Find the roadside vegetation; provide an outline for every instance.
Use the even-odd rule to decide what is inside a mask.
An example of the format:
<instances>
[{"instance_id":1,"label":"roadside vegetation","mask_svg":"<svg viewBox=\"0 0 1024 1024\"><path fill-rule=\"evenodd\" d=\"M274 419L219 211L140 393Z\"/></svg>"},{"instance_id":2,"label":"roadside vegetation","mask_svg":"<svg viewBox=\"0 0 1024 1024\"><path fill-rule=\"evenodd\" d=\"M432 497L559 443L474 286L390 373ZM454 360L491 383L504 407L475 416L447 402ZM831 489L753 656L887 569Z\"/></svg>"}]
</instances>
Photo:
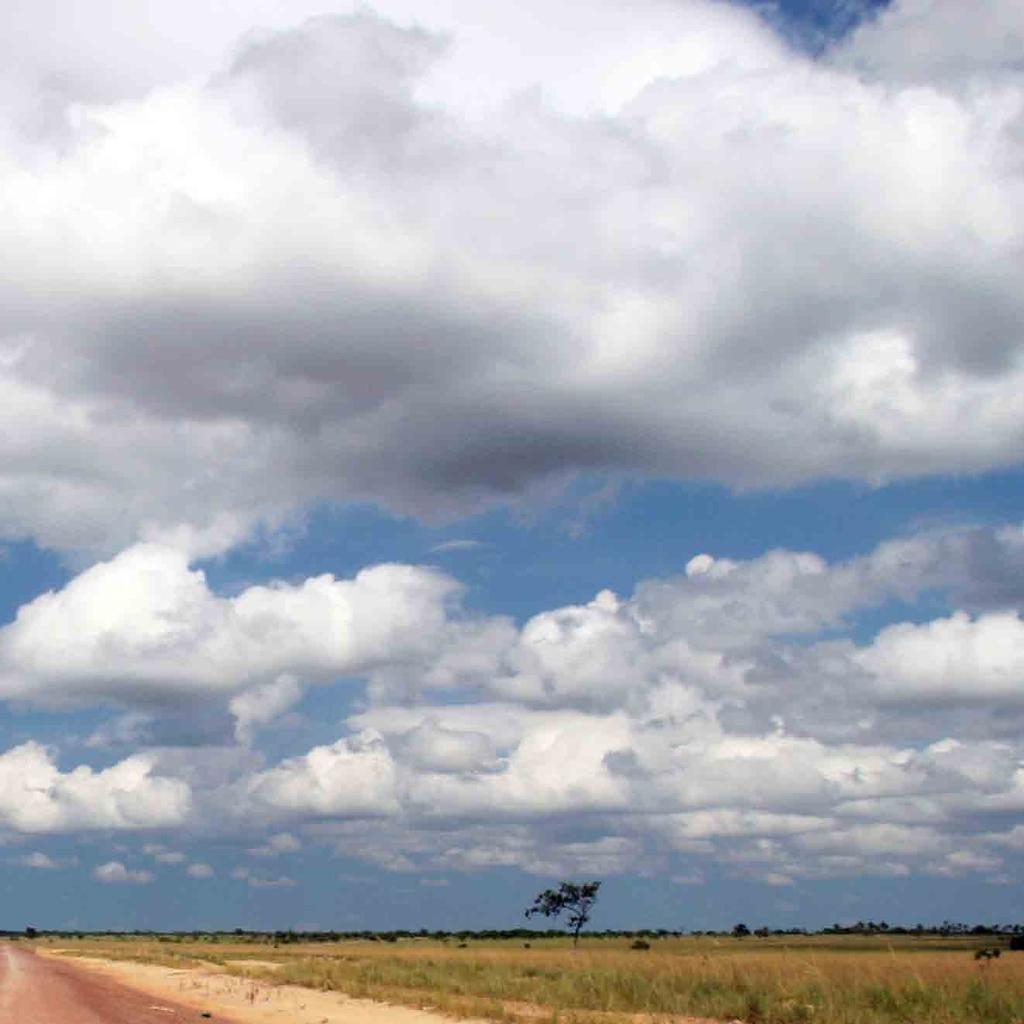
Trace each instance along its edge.
<instances>
[{"instance_id":1,"label":"roadside vegetation","mask_svg":"<svg viewBox=\"0 0 1024 1024\"><path fill-rule=\"evenodd\" d=\"M807 935L789 933L694 935L649 932L584 935L574 950L571 938L521 931L501 939L477 934L363 933L359 938L321 935L316 943L299 934L51 937L36 939L75 955L160 963L180 968L210 966L275 984L290 983L440 1011L455 1017L480 1017L509 1024L662 1024L687 1016L765 1024L926 1024L1017 1024L1024 1019L1024 953L1010 951L1012 935L985 929L978 932L919 933L877 932ZM998 950L1002 955L975 958L979 950Z\"/></svg>"}]
</instances>

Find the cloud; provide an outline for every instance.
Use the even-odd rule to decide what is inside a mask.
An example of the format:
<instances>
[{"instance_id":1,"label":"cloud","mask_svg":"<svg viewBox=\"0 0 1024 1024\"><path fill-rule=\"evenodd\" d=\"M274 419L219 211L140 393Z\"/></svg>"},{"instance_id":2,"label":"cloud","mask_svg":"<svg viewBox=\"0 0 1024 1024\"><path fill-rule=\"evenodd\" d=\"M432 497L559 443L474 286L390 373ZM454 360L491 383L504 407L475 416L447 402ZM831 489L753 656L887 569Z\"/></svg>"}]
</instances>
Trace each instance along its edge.
<instances>
[{"instance_id":1,"label":"cloud","mask_svg":"<svg viewBox=\"0 0 1024 1024\"><path fill-rule=\"evenodd\" d=\"M394 769L390 754L378 736L368 730L354 736L342 739L332 745L315 748L302 757L288 759L275 767L254 775L247 783L249 806L235 812L246 815L252 806L279 817L327 816L370 817L387 815L398 809L394 789Z\"/></svg>"},{"instance_id":2,"label":"cloud","mask_svg":"<svg viewBox=\"0 0 1024 1024\"><path fill-rule=\"evenodd\" d=\"M446 617L446 605L460 590L455 581L431 569L396 565L375 566L346 581L326 575L308 579L297 586L282 583L250 587L235 597L222 599L209 590L203 572L189 568L187 555L174 548L149 544L127 549L112 560L92 566L59 591L45 593L20 609L14 622L0 630L0 695L51 703L72 699L104 699L157 707L185 696L228 695L248 689L231 703L240 736L247 736L292 704L300 693L293 674L310 683L370 671L375 665L422 658L426 648L436 644Z\"/></svg>"},{"instance_id":3,"label":"cloud","mask_svg":"<svg viewBox=\"0 0 1024 1024\"><path fill-rule=\"evenodd\" d=\"M701 871L696 870L685 874L675 874L670 877L670 881L674 884L678 885L697 886L704 885L706 881L705 877Z\"/></svg>"},{"instance_id":4,"label":"cloud","mask_svg":"<svg viewBox=\"0 0 1024 1024\"><path fill-rule=\"evenodd\" d=\"M123 863L116 861L110 861L95 868L92 873L93 878L105 884L134 884L138 885L152 883L156 877L150 872L145 870L128 870Z\"/></svg>"},{"instance_id":5,"label":"cloud","mask_svg":"<svg viewBox=\"0 0 1024 1024\"><path fill-rule=\"evenodd\" d=\"M1024 58L1024 16L1014 0L987 0L982 17L956 0L896 0L860 26L835 54L836 62L864 73L890 80L950 84L951 80L974 77L983 79L1020 72Z\"/></svg>"},{"instance_id":6,"label":"cloud","mask_svg":"<svg viewBox=\"0 0 1024 1024\"><path fill-rule=\"evenodd\" d=\"M686 876L712 858L741 877L797 879L872 874L895 876L923 869L915 851L937 870L978 870L1017 849L1004 820L1024 808L1018 659L1024 534L1017 525L926 532L887 541L863 555L832 563L811 552L773 550L746 560L687 553L680 575L640 581L629 596L601 590L589 603L546 609L521 624L460 609L457 581L434 570L392 565L367 568L348 581L324 576L217 596L181 550L146 544L84 571L62 590L29 603L0 637L6 684L89 702L144 702L151 732L170 709L176 728L189 728L175 710L180 693L198 696L197 737L214 707L249 725L212 746L151 748L103 770L80 767L63 775L46 749L29 743L0 755L0 820L17 832L193 826L242 838L254 857L280 856L321 841L394 870L434 874L504 864L532 872L646 870ZM337 738L272 762L247 745L255 728L289 706L307 682L364 692L364 702L339 728ZM908 620L865 634L881 607L907 609ZM186 861L168 841L144 847L159 862Z\"/></svg>"},{"instance_id":7,"label":"cloud","mask_svg":"<svg viewBox=\"0 0 1024 1024\"><path fill-rule=\"evenodd\" d=\"M578 474L703 479L746 488L836 477L874 482L1019 464L1022 311L1017 263L1021 77L1010 30L1020 29L1016 5L1001 3L962 32L962 4L896 4L849 42L851 58L815 61L790 49L749 11L697 0L636 18L601 3L585 27L570 12L542 19L545 46L530 45L528 16L490 14L445 36L375 12L329 16L246 37L214 74L155 72L160 89L95 85L98 61L79 104L60 109L60 136L0 139L3 245L19 255L2 288L0 533L60 548L110 552L142 539L187 538L193 553L216 551L317 501L368 501L430 519L545 497ZM942 54L966 38L979 73L971 90L949 84ZM554 39L571 39L578 72L519 66L527 52L543 63ZM483 119L452 100L505 82ZM909 52L927 55L908 84L884 69ZM492 25L503 17L516 21L514 49ZM512 88L547 79L539 95Z\"/></svg>"},{"instance_id":8,"label":"cloud","mask_svg":"<svg viewBox=\"0 0 1024 1024\"><path fill-rule=\"evenodd\" d=\"M246 879L250 887L258 889L268 889L291 888L295 887L297 883L294 879L286 876L280 876L276 878L265 878L250 876Z\"/></svg>"},{"instance_id":9,"label":"cloud","mask_svg":"<svg viewBox=\"0 0 1024 1024\"><path fill-rule=\"evenodd\" d=\"M741 686L754 647L764 654L771 637L795 634L814 635L888 599L910 600L927 588L944 589L964 612L983 615L972 629L995 628L986 617L1023 601L1024 535L1017 527L926 534L882 544L870 555L832 566L813 553L776 550L742 563L701 554L691 559L683 576L641 582L629 601L605 590L586 605L541 611L518 630L505 617L468 617L458 610L459 582L433 568L391 564L368 567L347 580L327 575L249 587L233 597L218 596L184 551L167 545L139 544L85 570L60 590L44 593L20 608L13 622L0 629L0 695L50 705L107 701L142 708L96 733L93 743L146 743L182 696L217 702L235 718L235 735L244 742L299 701L304 684L327 684L342 676L368 678L378 700L433 688L483 687L498 698L553 706L618 707L642 679L660 671L703 680L722 695ZM787 653L807 661L826 658L827 647ZM877 652L852 660L864 670L884 655ZM877 643L891 646L893 634L884 634Z\"/></svg>"},{"instance_id":10,"label":"cloud","mask_svg":"<svg viewBox=\"0 0 1024 1024\"><path fill-rule=\"evenodd\" d=\"M285 832L270 836L265 843L260 846L247 851L251 856L266 857L275 857L285 854L297 852L303 848L300 840L290 833Z\"/></svg>"},{"instance_id":11,"label":"cloud","mask_svg":"<svg viewBox=\"0 0 1024 1024\"><path fill-rule=\"evenodd\" d=\"M472 731L448 727L438 720L427 718L404 735L404 758L413 765L423 770L445 772L485 771L496 762L497 751L493 738L485 731Z\"/></svg>"},{"instance_id":12,"label":"cloud","mask_svg":"<svg viewBox=\"0 0 1024 1024\"><path fill-rule=\"evenodd\" d=\"M746 43L758 38L757 22L741 9L720 11L718 19L691 19L692 40L680 36L680 11L656 2L643 4L643 19L632 15L610 0L592 0L585 19L568 17L552 20L538 39L537 18L545 9L533 0L513 8L497 5L482 6L469 0L378 0L369 7L397 23L429 25L451 37L442 66L434 69L423 89L426 101L485 113L511 96L543 83L547 94L563 110L588 110L601 103L613 106L651 75L668 71L687 53L692 62L717 39L720 47L736 34ZM55 0L49 18L29 8L12 15L12 25L23 45L3 49L4 66L32 75L51 92L52 116L60 114L60 101L123 98L144 94L154 86L206 73L245 35L259 40L331 10L348 13L352 5L324 0L297 0L283 8L273 0L252 0L243 7L223 6L213 11L196 0L184 0L172 10L152 1L101 0L102 23L117 28L116 38L98 29L97 16L83 17L72 0ZM118 44L123 37L134 40L130 51ZM474 95L465 95L467 81L479 87ZM563 58L577 45L571 65Z\"/></svg>"},{"instance_id":13,"label":"cloud","mask_svg":"<svg viewBox=\"0 0 1024 1024\"><path fill-rule=\"evenodd\" d=\"M91 751L113 744L139 751L108 767L59 768L56 752L28 742L0 754L0 828L25 834L192 826L244 835L255 856L294 852L285 827L392 870L439 873L507 865L546 875L654 871L687 879L707 865L770 884L867 874L1003 877L1022 846L1013 825L1024 805L1020 703L1024 546L1019 526L901 537L839 564L812 552L777 550L744 560L680 550L687 572L515 621L463 611L458 581L434 569L396 564L216 594L196 560L289 525L316 502L369 502L436 522L501 504L545 501L575 477L698 479L743 488L836 478L875 482L1020 465L1021 383L1021 5L999 0L979 19L954 0L897 0L819 61L796 52L749 11L702 0L635 10L595 0L586 18L525 3L492 10L457 0L449 15L391 0L357 13L319 17L301 0L287 25L261 0L246 10L269 29L246 35L236 13L186 3L174 14L104 0L110 23L139 26L138 45L111 61L110 37L71 12L44 32L21 10L18 52L0 62L0 241L15 258L0 287L0 533L99 560L0 628L0 697L42 707L114 705L120 716L92 732ZM290 712L312 686L342 685L364 698L345 723L275 760L254 749L260 731ZM104 881L148 881L115 860L97 869ZM255 888L295 884L236 869ZM146 855L187 863L167 846Z\"/></svg>"},{"instance_id":14,"label":"cloud","mask_svg":"<svg viewBox=\"0 0 1024 1024\"><path fill-rule=\"evenodd\" d=\"M207 879L215 877L215 871L209 864L198 862L187 865L186 872L188 877L196 879Z\"/></svg>"},{"instance_id":15,"label":"cloud","mask_svg":"<svg viewBox=\"0 0 1024 1024\"><path fill-rule=\"evenodd\" d=\"M302 695L302 688L294 676L284 673L272 682L258 686L231 699L229 709L236 721L235 731L237 739L244 743L250 743L257 729L272 722L299 701Z\"/></svg>"},{"instance_id":16,"label":"cloud","mask_svg":"<svg viewBox=\"0 0 1024 1024\"><path fill-rule=\"evenodd\" d=\"M973 617L961 612L923 624L898 624L884 628L870 647L860 654L860 661L878 677L882 697L894 700L944 702L964 704L991 704L994 700L1005 706L1024 701L1024 624L1017 613L1008 611Z\"/></svg>"},{"instance_id":17,"label":"cloud","mask_svg":"<svg viewBox=\"0 0 1024 1024\"><path fill-rule=\"evenodd\" d=\"M1005 873L1001 850L1017 848L998 823L1024 806L1016 653L1020 591L1014 580L1024 549L1018 526L927 533L885 542L865 555L834 564L808 552L775 551L744 561L694 555L681 576L641 582L628 598L603 591L586 605L550 609L518 626L460 619L426 660L404 665L411 701L394 702L390 688L369 688L371 704L349 718L342 738L246 776L229 790L237 819L306 822L311 835L391 870L431 872L512 864L530 872L669 870L684 857L684 878L712 859L734 874L772 884L860 874L900 877L922 870ZM897 601L913 609L922 598L932 610L943 600L974 609L886 627L861 645L851 638L862 616ZM431 703L434 685L448 702Z\"/></svg>"},{"instance_id":18,"label":"cloud","mask_svg":"<svg viewBox=\"0 0 1024 1024\"><path fill-rule=\"evenodd\" d=\"M130 757L106 769L96 771L86 766L80 766L65 774L60 772L48 751L36 742L29 741L0 754L0 825L24 833L54 833L96 829L148 829L178 825L184 822L190 810L191 795L188 785L182 781L153 774L153 759L141 754Z\"/></svg>"},{"instance_id":19,"label":"cloud","mask_svg":"<svg viewBox=\"0 0 1024 1024\"><path fill-rule=\"evenodd\" d=\"M435 545L430 548L431 553L442 553L478 550L487 546L484 542L468 539L453 539Z\"/></svg>"},{"instance_id":20,"label":"cloud","mask_svg":"<svg viewBox=\"0 0 1024 1024\"><path fill-rule=\"evenodd\" d=\"M181 864L187 859L185 854L177 851L166 851L154 854L154 858L158 863L167 864Z\"/></svg>"},{"instance_id":21,"label":"cloud","mask_svg":"<svg viewBox=\"0 0 1024 1024\"><path fill-rule=\"evenodd\" d=\"M17 863L23 866L35 869L44 870L56 870L62 868L66 862L54 859L44 853L38 851L23 856L17 859Z\"/></svg>"},{"instance_id":22,"label":"cloud","mask_svg":"<svg viewBox=\"0 0 1024 1024\"><path fill-rule=\"evenodd\" d=\"M999 871L1003 864L1002 858L988 854L964 850L959 850L948 854L939 861L927 865L925 869L927 873L947 877L961 877L968 874L982 872L990 875Z\"/></svg>"}]
</instances>

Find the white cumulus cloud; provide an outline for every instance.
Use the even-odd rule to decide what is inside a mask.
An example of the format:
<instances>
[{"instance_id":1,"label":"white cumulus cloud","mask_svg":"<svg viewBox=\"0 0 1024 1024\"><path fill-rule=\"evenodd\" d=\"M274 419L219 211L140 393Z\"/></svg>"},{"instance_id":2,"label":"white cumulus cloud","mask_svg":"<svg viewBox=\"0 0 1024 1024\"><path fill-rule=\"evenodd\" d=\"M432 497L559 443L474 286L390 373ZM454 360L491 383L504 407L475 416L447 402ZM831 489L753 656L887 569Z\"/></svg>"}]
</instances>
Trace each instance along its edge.
<instances>
[{"instance_id":1,"label":"white cumulus cloud","mask_svg":"<svg viewBox=\"0 0 1024 1024\"><path fill-rule=\"evenodd\" d=\"M454 580L431 569L387 564L366 569L349 581L326 575L308 579L298 585L276 584L250 587L233 598L220 598L208 588L203 572L189 568L187 555L176 548L148 544L133 547L84 571L60 591L45 593L20 609L15 620L0 630L0 695L53 703L71 699L106 699L152 704L190 695L230 694L247 689L231 706L244 736L288 707L299 695L293 674L311 682L370 671L375 665L421 659L437 642L446 618L446 604L460 589Z\"/></svg>"},{"instance_id":2,"label":"white cumulus cloud","mask_svg":"<svg viewBox=\"0 0 1024 1024\"><path fill-rule=\"evenodd\" d=\"M1015 611L992 613L973 618L963 612L922 624L898 624L884 628L872 645L860 655L861 662L877 676L880 693L889 699L947 701L957 703L989 703L995 701L1004 705L1024 702L1024 623Z\"/></svg>"},{"instance_id":3,"label":"white cumulus cloud","mask_svg":"<svg viewBox=\"0 0 1024 1024\"><path fill-rule=\"evenodd\" d=\"M32 740L0 753L0 825L24 833L50 833L97 829L148 829L178 825L185 820L190 809L191 793L185 781L156 775L152 759L142 754L130 757L108 768L97 771L87 766L79 766L66 773L60 771L46 748Z\"/></svg>"},{"instance_id":4,"label":"white cumulus cloud","mask_svg":"<svg viewBox=\"0 0 1024 1024\"><path fill-rule=\"evenodd\" d=\"M124 864L118 861L110 861L95 868L92 873L93 878L105 884L149 884L155 880L155 876L147 870L133 870L126 868Z\"/></svg>"}]
</instances>

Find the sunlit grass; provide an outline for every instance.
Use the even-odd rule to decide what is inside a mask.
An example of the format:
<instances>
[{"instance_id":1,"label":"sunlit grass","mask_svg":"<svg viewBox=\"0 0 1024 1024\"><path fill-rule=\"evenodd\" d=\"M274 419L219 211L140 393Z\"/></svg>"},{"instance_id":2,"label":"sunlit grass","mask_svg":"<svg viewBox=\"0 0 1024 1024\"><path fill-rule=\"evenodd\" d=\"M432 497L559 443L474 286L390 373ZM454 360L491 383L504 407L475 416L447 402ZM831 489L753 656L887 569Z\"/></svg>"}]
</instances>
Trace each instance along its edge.
<instances>
[{"instance_id":1,"label":"sunlit grass","mask_svg":"<svg viewBox=\"0 0 1024 1024\"><path fill-rule=\"evenodd\" d=\"M75 941L73 953L185 966L212 963L275 983L289 983L414 1006L432 1007L452 1015L546 1024L617 1020L661 1020L690 1016L780 1024L811 1021L826 1024L1020 1024L1024 1019L1024 954L1006 953L997 960L977 962L972 955L979 941L919 938L792 938L766 940L693 938L654 940L649 951L631 951L628 939L586 938L577 950L558 940L483 942L471 941L467 947L416 938L395 944L361 941L273 946L265 943L116 940ZM260 961L245 969L239 961Z\"/></svg>"}]
</instances>

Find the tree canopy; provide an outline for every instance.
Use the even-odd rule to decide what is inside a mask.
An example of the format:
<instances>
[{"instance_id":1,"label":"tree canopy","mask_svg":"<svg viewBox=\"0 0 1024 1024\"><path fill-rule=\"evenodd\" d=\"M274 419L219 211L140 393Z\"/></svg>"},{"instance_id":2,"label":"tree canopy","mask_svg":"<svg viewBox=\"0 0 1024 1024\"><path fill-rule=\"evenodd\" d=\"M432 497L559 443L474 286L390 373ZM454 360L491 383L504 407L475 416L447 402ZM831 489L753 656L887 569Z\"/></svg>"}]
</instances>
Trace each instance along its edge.
<instances>
[{"instance_id":1,"label":"tree canopy","mask_svg":"<svg viewBox=\"0 0 1024 1024\"><path fill-rule=\"evenodd\" d=\"M531 905L524 913L527 918L537 914L556 919L564 912L568 912L567 926L573 935L574 946L577 944L580 931L590 918L591 912L597 900L598 891L601 885L601 881L581 882L562 881L557 889L547 889L538 894Z\"/></svg>"}]
</instances>

